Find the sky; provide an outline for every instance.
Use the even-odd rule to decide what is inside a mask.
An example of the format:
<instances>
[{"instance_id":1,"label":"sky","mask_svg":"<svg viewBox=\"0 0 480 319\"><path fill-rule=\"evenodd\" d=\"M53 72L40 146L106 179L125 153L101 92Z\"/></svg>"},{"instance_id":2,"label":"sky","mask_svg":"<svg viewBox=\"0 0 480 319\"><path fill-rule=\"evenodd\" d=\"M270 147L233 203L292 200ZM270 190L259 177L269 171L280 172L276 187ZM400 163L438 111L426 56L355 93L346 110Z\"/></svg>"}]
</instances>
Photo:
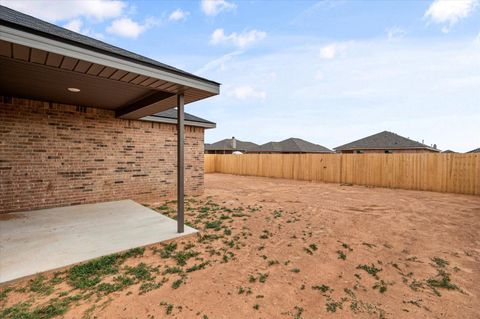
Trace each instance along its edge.
<instances>
[{"instance_id":1,"label":"sky","mask_svg":"<svg viewBox=\"0 0 480 319\"><path fill-rule=\"evenodd\" d=\"M132 1L114 0L24 1L0 0L1 4L67 28L221 83L221 95L187 105L186 111L217 123L217 128L206 131L206 143L234 136L238 139L261 144L296 137L332 148L381 131L387 130L426 144L461 152L480 147L480 0L370 1L272 1L223 0L175 1Z\"/></svg>"}]
</instances>

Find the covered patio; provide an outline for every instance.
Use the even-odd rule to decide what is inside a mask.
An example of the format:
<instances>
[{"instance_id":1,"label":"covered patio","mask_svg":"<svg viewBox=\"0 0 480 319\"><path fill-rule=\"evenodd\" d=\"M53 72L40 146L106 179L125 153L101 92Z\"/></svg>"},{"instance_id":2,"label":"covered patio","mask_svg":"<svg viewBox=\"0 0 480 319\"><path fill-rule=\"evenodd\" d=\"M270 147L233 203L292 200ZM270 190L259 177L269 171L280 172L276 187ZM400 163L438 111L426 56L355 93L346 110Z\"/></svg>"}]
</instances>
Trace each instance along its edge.
<instances>
[{"instance_id":1,"label":"covered patio","mask_svg":"<svg viewBox=\"0 0 480 319\"><path fill-rule=\"evenodd\" d=\"M55 208L24 212L10 213L0 215L0 283L6 282L34 274L55 269L107 255L146 245L196 233L196 229L186 226L183 233L177 233L176 228L176 221L130 200L117 201Z\"/></svg>"},{"instance_id":2,"label":"covered patio","mask_svg":"<svg viewBox=\"0 0 480 319\"><path fill-rule=\"evenodd\" d=\"M176 171L176 182L171 187L176 187L177 205L177 222L129 200L102 202L97 195L85 200L85 194L79 201L73 192L93 191L83 187L55 186L55 181L46 182L40 177L35 180L35 184L24 184L23 176L37 176L42 170L42 162L47 158L37 155L32 162L33 168L21 173L12 159L7 157L12 151L16 157L20 149L13 143L7 144L0 142L0 163L4 165L0 177L0 283L113 253L193 233L194 229L184 226L184 196L185 172L184 147L185 136L184 105L219 94L219 84L128 51L59 27L7 8L0 6L0 87L1 103L12 108L12 102L19 98L44 102L45 129L57 124L62 130L68 130L70 126L48 122L51 117L49 109L56 110L57 105L73 106L73 111L62 113L62 117L80 115L90 109L91 117L85 118L93 121L100 109L99 125L116 121L125 126L138 123L159 112L175 108L177 113L176 128L171 139L176 145L176 153L172 165ZM78 179L103 167L76 171L76 163L65 161L58 165L59 169L72 168L70 172L56 172L63 178ZM67 154L71 148L61 137L57 146ZM22 154L44 153L33 146L28 150L21 150ZM104 154L105 159L117 155L120 163L122 152ZM117 182L107 182L102 186L102 190L115 186ZM149 176L148 183L162 182L161 178ZM33 138L46 138L40 129ZM111 191L113 198L122 198L121 194ZM114 127L109 134L118 134L119 127ZM41 196L45 188L53 195ZM5 122L13 121L6 112ZM31 155L28 159L18 158L24 162L32 161ZM85 123L86 131L94 126ZM82 157L78 166L87 161ZM128 152L133 146L124 146ZM28 139L22 146L29 145ZM37 184L44 188L35 189ZM22 133L14 132L13 137ZM132 177L143 177L139 174Z\"/></svg>"}]
</instances>

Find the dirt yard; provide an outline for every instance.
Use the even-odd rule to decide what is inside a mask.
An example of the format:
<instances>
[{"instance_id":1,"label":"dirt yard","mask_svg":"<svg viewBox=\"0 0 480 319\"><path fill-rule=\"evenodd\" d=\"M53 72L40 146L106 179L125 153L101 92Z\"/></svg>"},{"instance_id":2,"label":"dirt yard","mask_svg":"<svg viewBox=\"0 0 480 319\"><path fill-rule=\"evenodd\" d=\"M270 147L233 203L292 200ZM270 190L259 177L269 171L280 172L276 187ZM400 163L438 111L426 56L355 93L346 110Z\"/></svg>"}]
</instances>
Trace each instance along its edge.
<instances>
[{"instance_id":1,"label":"dirt yard","mask_svg":"<svg viewBox=\"0 0 480 319\"><path fill-rule=\"evenodd\" d=\"M0 293L0 318L211 318L480 318L480 197L426 192L384 189L214 174L206 175L206 191L204 197L188 198L186 220L201 231L199 235L111 256L5 287ZM174 217L175 203L171 201L150 206L160 212Z\"/></svg>"}]
</instances>

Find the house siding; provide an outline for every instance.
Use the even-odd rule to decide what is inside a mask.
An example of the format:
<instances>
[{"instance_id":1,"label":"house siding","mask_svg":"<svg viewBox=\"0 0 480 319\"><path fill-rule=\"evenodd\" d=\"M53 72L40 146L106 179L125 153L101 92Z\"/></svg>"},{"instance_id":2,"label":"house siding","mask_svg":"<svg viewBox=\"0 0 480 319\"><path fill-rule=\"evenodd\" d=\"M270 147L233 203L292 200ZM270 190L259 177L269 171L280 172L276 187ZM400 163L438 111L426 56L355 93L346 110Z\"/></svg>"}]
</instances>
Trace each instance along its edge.
<instances>
[{"instance_id":1,"label":"house siding","mask_svg":"<svg viewBox=\"0 0 480 319\"><path fill-rule=\"evenodd\" d=\"M22 99L0 97L0 213L126 199L142 202L156 201L176 195L176 126L173 124L117 119L113 111ZM204 128L185 126L185 193L192 196L202 194L204 186Z\"/></svg>"}]
</instances>

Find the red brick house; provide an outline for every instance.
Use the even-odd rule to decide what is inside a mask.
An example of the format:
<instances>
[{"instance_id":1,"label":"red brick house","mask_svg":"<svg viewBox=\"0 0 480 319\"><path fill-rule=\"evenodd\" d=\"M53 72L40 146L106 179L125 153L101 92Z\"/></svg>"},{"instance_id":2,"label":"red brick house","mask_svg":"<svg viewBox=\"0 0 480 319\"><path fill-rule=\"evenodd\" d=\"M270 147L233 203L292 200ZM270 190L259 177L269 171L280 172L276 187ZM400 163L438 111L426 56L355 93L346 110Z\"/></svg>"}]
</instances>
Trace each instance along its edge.
<instances>
[{"instance_id":1,"label":"red brick house","mask_svg":"<svg viewBox=\"0 0 480 319\"><path fill-rule=\"evenodd\" d=\"M179 196L179 214L183 213L183 188L187 194L200 194L203 190L203 170L204 130L216 125L184 113L184 105L219 94L219 84L111 45L59 27L4 7L0 7L0 213L123 199L141 200L175 194Z\"/></svg>"}]
</instances>

